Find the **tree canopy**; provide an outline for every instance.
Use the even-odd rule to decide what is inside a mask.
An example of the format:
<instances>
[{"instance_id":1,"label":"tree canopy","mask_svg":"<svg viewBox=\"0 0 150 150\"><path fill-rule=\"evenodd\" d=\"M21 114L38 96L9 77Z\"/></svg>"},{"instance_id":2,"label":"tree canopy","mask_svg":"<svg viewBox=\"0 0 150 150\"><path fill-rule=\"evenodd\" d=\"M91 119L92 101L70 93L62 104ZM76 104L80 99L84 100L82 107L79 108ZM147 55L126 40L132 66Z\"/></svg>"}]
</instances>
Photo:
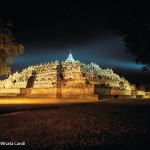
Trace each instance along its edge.
<instances>
[{"instance_id":1,"label":"tree canopy","mask_svg":"<svg viewBox=\"0 0 150 150\"><path fill-rule=\"evenodd\" d=\"M113 4L105 5L105 7L104 16L107 17L107 22L108 28L115 30L116 33L123 37L123 39L125 43L126 51L130 53L135 56L135 61L144 65L143 69L146 70L150 70L150 20L149 15L150 17L150 11L149 6L150 8L150 2L147 0L143 0L145 1L137 1L136 3L131 1L115 1L109 2Z\"/></svg>"},{"instance_id":2,"label":"tree canopy","mask_svg":"<svg viewBox=\"0 0 150 150\"><path fill-rule=\"evenodd\" d=\"M19 55L23 53L24 51L24 46L21 44L15 43L14 37L12 33L11 28L7 27L9 26L0 25L0 76L5 75L9 75L11 73L10 64L12 64L14 58Z\"/></svg>"}]
</instances>

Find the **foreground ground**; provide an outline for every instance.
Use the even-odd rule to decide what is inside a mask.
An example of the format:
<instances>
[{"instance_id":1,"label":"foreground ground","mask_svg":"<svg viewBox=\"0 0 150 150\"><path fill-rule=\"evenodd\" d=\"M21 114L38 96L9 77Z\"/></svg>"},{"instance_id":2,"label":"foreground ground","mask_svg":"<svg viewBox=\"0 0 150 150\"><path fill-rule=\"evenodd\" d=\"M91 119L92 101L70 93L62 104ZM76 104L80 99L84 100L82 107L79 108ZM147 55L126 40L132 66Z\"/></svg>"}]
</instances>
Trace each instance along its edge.
<instances>
[{"instance_id":1,"label":"foreground ground","mask_svg":"<svg viewBox=\"0 0 150 150\"><path fill-rule=\"evenodd\" d=\"M150 141L149 143L150 135L150 99L128 99L120 100L108 100L96 103L87 104L67 105L53 105L49 104L37 105L0 105L0 141L8 141L6 142L15 141L25 141L26 145L24 146L0 146L0 149L18 148L21 149L101 149L150 149Z\"/></svg>"}]
</instances>

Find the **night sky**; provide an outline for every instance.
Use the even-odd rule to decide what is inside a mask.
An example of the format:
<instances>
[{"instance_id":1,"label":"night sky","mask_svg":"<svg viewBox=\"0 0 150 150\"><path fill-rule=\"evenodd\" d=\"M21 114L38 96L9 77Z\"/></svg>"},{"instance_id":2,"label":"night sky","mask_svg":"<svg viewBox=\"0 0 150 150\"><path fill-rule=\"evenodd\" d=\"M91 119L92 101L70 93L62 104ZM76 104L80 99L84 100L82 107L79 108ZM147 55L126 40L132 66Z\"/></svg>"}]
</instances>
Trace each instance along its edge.
<instances>
[{"instance_id":1,"label":"night sky","mask_svg":"<svg viewBox=\"0 0 150 150\"><path fill-rule=\"evenodd\" d=\"M150 72L143 72L141 68L143 66L140 64L136 64L134 61L134 57L129 53L125 52L126 48L124 46L123 38L116 34L115 35L115 31L108 28L107 22L107 18L104 14L111 5L115 8L120 8L120 4L113 6L113 3L91 3L87 4L87 2L81 5L80 3L68 3L56 1L56 3L40 1L40 2L35 1L31 0L30 2L25 1L15 1L7 3L0 4L0 18L4 20L8 20L14 24L13 31L16 41L25 45L25 53L15 58L14 62L12 66L12 72L19 71L28 66L47 62L54 60L64 60L67 58L70 48L75 59L82 61L80 62L88 63L93 62L99 64L101 68L111 68L117 73L121 76L123 76L132 83L135 84L146 83L150 84Z\"/></svg>"}]
</instances>

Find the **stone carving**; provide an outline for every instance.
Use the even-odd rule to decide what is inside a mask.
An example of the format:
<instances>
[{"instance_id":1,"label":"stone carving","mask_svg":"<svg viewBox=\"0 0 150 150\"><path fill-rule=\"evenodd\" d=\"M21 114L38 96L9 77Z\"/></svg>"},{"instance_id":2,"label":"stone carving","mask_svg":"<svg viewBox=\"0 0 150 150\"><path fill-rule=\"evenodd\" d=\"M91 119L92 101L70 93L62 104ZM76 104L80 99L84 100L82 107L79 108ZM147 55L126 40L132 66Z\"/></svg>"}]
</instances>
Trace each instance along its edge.
<instances>
[{"instance_id":1,"label":"stone carving","mask_svg":"<svg viewBox=\"0 0 150 150\"><path fill-rule=\"evenodd\" d=\"M9 76L8 79L2 80L0 82L0 89L9 88L39 88L40 88L61 87L62 85L66 87L76 87L88 84L95 85L99 84L104 84L110 87L117 87L124 90L133 90L133 86L125 79L114 73L112 69L101 69L99 65L94 63L88 64L80 63L80 61L74 59L71 53L71 51L68 57L65 61L60 62L56 60L57 61L54 61L38 65L30 66L29 67L24 69L19 73L17 72Z\"/></svg>"}]
</instances>

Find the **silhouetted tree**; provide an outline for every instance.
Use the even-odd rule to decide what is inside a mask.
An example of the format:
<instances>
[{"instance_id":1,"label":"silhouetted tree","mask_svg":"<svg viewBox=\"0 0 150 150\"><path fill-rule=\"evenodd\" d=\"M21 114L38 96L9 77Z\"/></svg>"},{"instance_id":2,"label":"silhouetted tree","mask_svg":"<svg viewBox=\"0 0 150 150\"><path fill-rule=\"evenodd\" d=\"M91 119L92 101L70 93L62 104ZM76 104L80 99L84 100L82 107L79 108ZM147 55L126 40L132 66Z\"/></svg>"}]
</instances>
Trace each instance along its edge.
<instances>
[{"instance_id":1,"label":"silhouetted tree","mask_svg":"<svg viewBox=\"0 0 150 150\"><path fill-rule=\"evenodd\" d=\"M4 25L5 24L0 24L0 76L5 75L7 75L11 73L10 64L12 64L14 57L15 57L23 53L24 51L24 46L22 44L18 44L14 42L14 37L11 31L10 24Z\"/></svg>"},{"instance_id":2,"label":"silhouetted tree","mask_svg":"<svg viewBox=\"0 0 150 150\"><path fill-rule=\"evenodd\" d=\"M123 37L125 43L126 51L130 53L135 56L135 61L144 65L143 69L145 70L149 70L150 68L150 16L150 1L146 0L140 1L129 1L125 0L127 1L109 1L109 3L105 5L104 9L105 17L107 16L107 21L108 27L116 31L116 33Z\"/></svg>"}]
</instances>

